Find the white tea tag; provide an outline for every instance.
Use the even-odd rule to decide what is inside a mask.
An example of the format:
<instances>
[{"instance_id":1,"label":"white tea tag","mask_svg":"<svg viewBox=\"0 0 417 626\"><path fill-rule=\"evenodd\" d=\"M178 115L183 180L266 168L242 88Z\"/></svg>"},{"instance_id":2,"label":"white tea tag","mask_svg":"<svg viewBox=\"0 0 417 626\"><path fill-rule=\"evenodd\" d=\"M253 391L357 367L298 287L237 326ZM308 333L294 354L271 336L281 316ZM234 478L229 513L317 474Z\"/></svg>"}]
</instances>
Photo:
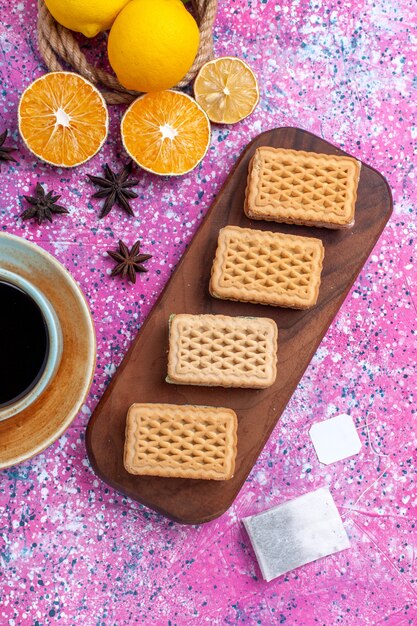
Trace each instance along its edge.
<instances>
[{"instance_id":1,"label":"white tea tag","mask_svg":"<svg viewBox=\"0 0 417 626\"><path fill-rule=\"evenodd\" d=\"M338 511L328 487L323 487L259 514L244 518L243 522L249 536L264 579L269 581L295 568L323 557L341 551L351 546Z\"/></svg>"},{"instance_id":2,"label":"white tea tag","mask_svg":"<svg viewBox=\"0 0 417 626\"><path fill-rule=\"evenodd\" d=\"M353 421L352 417L346 414L342 414L335 417L313 424L309 432L314 447L320 462L327 465L352 456L359 453L362 445Z\"/></svg>"}]
</instances>

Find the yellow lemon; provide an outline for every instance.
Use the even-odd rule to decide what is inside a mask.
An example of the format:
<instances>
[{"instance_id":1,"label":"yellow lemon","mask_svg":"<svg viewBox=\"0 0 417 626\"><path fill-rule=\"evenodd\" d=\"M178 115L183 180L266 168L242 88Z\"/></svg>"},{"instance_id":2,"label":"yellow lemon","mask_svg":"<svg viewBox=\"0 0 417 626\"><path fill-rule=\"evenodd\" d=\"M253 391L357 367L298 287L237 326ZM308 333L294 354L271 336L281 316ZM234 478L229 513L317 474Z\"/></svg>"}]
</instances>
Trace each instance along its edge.
<instances>
[{"instance_id":1,"label":"yellow lemon","mask_svg":"<svg viewBox=\"0 0 417 626\"><path fill-rule=\"evenodd\" d=\"M196 22L180 0L131 0L119 14L111 28L108 44L109 61L121 84L128 89L144 92L153 92L166 90L174 86L185 76L192 65L198 50L199 42L199 30Z\"/></svg>"},{"instance_id":2,"label":"yellow lemon","mask_svg":"<svg viewBox=\"0 0 417 626\"><path fill-rule=\"evenodd\" d=\"M87 37L94 37L100 32L110 28L118 14L130 0L88 0L88 3L84 0L44 0L48 9L57 22L69 29L74 31L83 33Z\"/></svg>"}]
</instances>

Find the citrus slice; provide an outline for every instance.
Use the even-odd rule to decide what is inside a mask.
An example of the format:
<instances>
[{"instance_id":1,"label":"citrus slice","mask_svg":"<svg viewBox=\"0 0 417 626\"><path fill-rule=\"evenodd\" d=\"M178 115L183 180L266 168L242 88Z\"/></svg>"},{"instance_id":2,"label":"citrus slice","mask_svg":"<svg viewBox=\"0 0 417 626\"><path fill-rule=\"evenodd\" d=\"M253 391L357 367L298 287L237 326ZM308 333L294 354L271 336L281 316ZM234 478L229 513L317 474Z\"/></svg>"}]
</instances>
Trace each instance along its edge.
<instances>
[{"instance_id":1,"label":"citrus slice","mask_svg":"<svg viewBox=\"0 0 417 626\"><path fill-rule=\"evenodd\" d=\"M133 160L142 168L158 175L182 175L194 169L206 154L210 140L210 124L206 114L193 98L183 93L171 90L145 94L134 101L127 110L122 120L121 131L124 147Z\"/></svg>"},{"instance_id":2,"label":"citrus slice","mask_svg":"<svg viewBox=\"0 0 417 626\"><path fill-rule=\"evenodd\" d=\"M257 80L251 68L240 59L233 57L221 57L208 62L202 66L195 80L194 87L194 93L196 100L204 110L212 122L230 124L238 122L252 113L259 100L259 90Z\"/></svg>"},{"instance_id":3,"label":"citrus slice","mask_svg":"<svg viewBox=\"0 0 417 626\"><path fill-rule=\"evenodd\" d=\"M24 92L20 100L18 111L19 130L26 145L31 152L44 161L60 167L72 167L85 162L97 153L106 139L108 128L108 113L104 99L97 89L83 77L71 72L53 72L38 78Z\"/></svg>"}]
</instances>

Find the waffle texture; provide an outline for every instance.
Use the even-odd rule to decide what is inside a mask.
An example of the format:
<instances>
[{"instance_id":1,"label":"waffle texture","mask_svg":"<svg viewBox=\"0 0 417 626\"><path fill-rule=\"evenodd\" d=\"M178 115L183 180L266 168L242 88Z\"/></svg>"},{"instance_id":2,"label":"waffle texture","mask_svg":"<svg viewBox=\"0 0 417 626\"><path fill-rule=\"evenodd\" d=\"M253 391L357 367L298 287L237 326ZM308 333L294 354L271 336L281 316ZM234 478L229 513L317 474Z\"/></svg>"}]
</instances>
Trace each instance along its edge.
<instances>
[{"instance_id":1,"label":"waffle texture","mask_svg":"<svg viewBox=\"0 0 417 626\"><path fill-rule=\"evenodd\" d=\"M250 302L285 307L304 309L311 307L316 303L319 291L324 250L322 242L318 239L230 226L227 226L219 231L218 244L212 270L210 284L210 292L212 296L225 299Z\"/></svg>"},{"instance_id":2,"label":"waffle texture","mask_svg":"<svg viewBox=\"0 0 417 626\"><path fill-rule=\"evenodd\" d=\"M248 388L267 388L275 382L276 375L278 331L275 321L265 318L232 317L221 315L201 315L177 314L170 317L170 331L167 382L179 384Z\"/></svg>"},{"instance_id":3,"label":"waffle texture","mask_svg":"<svg viewBox=\"0 0 417 626\"><path fill-rule=\"evenodd\" d=\"M200 479L226 480L231 478L234 472L237 443L237 416L232 409L201 406L137 403L130 407L127 416L124 455L124 467L130 474Z\"/></svg>"},{"instance_id":4,"label":"waffle texture","mask_svg":"<svg viewBox=\"0 0 417 626\"><path fill-rule=\"evenodd\" d=\"M329 228L344 228L353 226L358 183L362 164L353 157L328 155L280 148L261 147L256 150L249 167L244 210L247 216L252 219L266 220Z\"/></svg>"}]
</instances>

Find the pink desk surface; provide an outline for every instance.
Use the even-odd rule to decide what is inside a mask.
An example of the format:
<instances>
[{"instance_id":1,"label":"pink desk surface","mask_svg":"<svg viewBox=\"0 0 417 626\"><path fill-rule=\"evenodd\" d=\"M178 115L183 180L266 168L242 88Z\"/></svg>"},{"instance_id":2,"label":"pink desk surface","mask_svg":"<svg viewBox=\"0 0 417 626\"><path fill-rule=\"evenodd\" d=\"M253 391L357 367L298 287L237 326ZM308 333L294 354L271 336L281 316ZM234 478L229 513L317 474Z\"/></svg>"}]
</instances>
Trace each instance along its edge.
<instances>
[{"instance_id":1,"label":"pink desk surface","mask_svg":"<svg viewBox=\"0 0 417 626\"><path fill-rule=\"evenodd\" d=\"M216 55L234 54L246 59L258 74L262 100L251 118L235 126L214 128L210 150L199 168L183 178L166 180L135 170L140 180L133 220L116 208L105 220L98 220L99 202L90 199L94 188L86 181L86 173L99 174L105 161L118 167L125 158L117 130L124 108L111 108L111 133L103 151L85 166L64 172L40 163L26 151L17 133L16 110L21 90L45 71L37 53L34 38L36 2L0 0L0 130L9 127L19 163L1 170L0 229L35 242L56 256L79 282L91 306L98 338L98 361L92 389L82 410L64 436L39 457L0 473L0 624L6 626L60 624L64 626L185 625L320 625L417 624L417 515L415 407L416 371L416 189L417 83L415 13L408 0L349 0L337 2L221 0L215 31ZM286 125L302 127L339 146L378 169L391 183L395 205L393 217L315 356L234 505L222 518L200 527L180 527L113 491L95 476L86 457L84 434L89 416L241 150L260 131ZM240 519L324 485L329 485L351 539L352 549L303 567L269 583L264 583ZM308 435L310 424L343 411L352 414L364 446L357 457L326 467L318 463ZM136 286L108 277L112 264L105 252L120 238L129 243L140 237L145 251L153 252L148 274L140 276ZM24 194L32 194L37 180L61 194L71 213L41 227L21 220Z\"/></svg>"}]
</instances>

